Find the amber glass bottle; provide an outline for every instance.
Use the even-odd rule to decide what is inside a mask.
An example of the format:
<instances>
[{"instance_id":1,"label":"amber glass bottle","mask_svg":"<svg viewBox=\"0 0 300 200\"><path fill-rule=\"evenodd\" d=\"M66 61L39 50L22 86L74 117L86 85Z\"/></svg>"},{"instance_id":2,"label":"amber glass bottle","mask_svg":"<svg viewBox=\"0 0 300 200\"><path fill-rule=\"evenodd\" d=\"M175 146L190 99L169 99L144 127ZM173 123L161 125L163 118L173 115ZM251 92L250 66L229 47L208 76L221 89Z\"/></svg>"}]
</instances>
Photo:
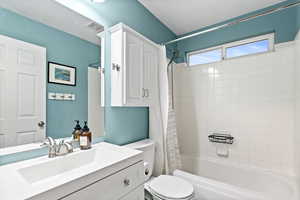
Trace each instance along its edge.
<instances>
[{"instance_id":1,"label":"amber glass bottle","mask_svg":"<svg viewBox=\"0 0 300 200\"><path fill-rule=\"evenodd\" d=\"M73 136L73 140L75 141L79 141L79 138L82 132L82 129L79 123L79 120L75 120L76 124L76 127L75 125L74 130L72 134Z\"/></svg>"},{"instance_id":2,"label":"amber glass bottle","mask_svg":"<svg viewBox=\"0 0 300 200\"><path fill-rule=\"evenodd\" d=\"M83 126L82 132L80 136L79 142L80 144L80 149L83 150L89 149L91 148L92 138L92 134L89 129L87 125L87 121L83 122L85 123L84 128Z\"/></svg>"}]
</instances>

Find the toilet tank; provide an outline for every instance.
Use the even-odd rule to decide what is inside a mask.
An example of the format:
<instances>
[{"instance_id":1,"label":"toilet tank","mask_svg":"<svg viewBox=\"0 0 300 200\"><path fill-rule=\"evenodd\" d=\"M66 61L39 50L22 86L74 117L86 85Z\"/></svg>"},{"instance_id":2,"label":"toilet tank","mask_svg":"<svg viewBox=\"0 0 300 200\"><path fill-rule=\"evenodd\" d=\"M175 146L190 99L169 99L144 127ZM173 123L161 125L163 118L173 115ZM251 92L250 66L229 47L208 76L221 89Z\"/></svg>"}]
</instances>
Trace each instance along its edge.
<instances>
[{"instance_id":1,"label":"toilet tank","mask_svg":"<svg viewBox=\"0 0 300 200\"><path fill-rule=\"evenodd\" d=\"M145 178L145 181L147 181L152 175L154 165L155 147L155 142L149 139L145 139L147 140L142 140L137 142L126 145L124 146L126 147L142 151L144 156Z\"/></svg>"}]
</instances>

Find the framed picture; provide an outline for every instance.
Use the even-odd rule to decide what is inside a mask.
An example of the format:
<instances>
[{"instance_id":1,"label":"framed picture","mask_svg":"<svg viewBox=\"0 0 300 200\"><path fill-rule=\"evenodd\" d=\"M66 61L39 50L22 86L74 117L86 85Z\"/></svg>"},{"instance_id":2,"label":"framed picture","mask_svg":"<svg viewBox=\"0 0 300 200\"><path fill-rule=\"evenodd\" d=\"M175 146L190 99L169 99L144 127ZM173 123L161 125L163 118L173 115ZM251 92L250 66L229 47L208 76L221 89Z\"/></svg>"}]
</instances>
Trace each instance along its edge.
<instances>
[{"instance_id":1,"label":"framed picture","mask_svg":"<svg viewBox=\"0 0 300 200\"><path fill-rule=\"evenodd\" d=\"M48 82L51 83L60 84L65 85L76 86L76 68L74 67L61 64L52 62L48 62Z\"/></svg>"}]
</instances>

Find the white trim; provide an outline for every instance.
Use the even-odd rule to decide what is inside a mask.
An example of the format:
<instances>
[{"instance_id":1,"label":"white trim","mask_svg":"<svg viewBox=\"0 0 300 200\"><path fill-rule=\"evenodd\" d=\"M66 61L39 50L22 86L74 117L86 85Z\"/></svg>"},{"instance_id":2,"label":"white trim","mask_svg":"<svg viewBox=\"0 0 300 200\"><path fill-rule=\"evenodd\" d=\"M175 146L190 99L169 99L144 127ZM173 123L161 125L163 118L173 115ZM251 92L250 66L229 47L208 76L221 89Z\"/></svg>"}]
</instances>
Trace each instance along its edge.
<instances>
[{"instance_id":1,"label":"white trim","mask_svg":"<svg viewBox=\"0 0 300 200\"><path fill-rule=\"evenodd\" d=\"M101 53L100 58L100 66L102 69L98 68L101 78L101 107L105 107L105 60L106 62L105 58L106 54L105 55L106 50L105 52L106 35L105 37L106 31L104 31L96 35L100 38L101 45L100 48Z\"/></svg>"},{"instance_id":2,"label":"white trim","mask_svg":"<svg viewBox=\"0 0 300 200\"><path fill-rule=\"evenodd\" d=\"M226 59L219 62L210 63L206 64L199 64L190 66L189 67L187 63L179 63L176 65L180 65L181 68L185 70L199 70L201 66L202 67L206 65L208 66L212 66L217 63L230 61L233 60L237 59L242 58L261 55L272 53L274 53L278 50L289 47L293 48L293 44L294 46L296 43L296 41L290 41L286 42L280 43L274 45L274 51L269 52L265 52L256 54L252 54L245 56L238 57Z\"/></svg>"},{"instance_id":3,"label":"white trim","mask_svg":"<svg viewBox=\"0 0 300 200\"><path fill-rule=\"evenodd\" d=\"M189 65L190 56L206 52L211 51L218 49L221 49L222 51L222 57L220 61L213 62L209 63L205 63L208 64L219 62L221 62L225 60L228 60L243 57L248 56L265 53L274 51L275 50L274 43L274 33L270 33L268 34L262 35L245 39L244 40L234 41L236 42L225 43L225 44L212 47L196 51L190 52L187 55L187 67L191 67L201 65L206 65L204 64ZM260 53L256 53L245 55L229 58L226 57L226 49L237 46L243 45L260 41L262 41L263 40L268 40L269 42L269 46L268 51Z\"/></svg>"},{"instance_id":4,"label":"white trim","mask_svg":"<svg viewBox=\"0 0 300 200\"><path fill-rule=\"evenodd\" d=\"M262 35L255 37L250 38L229 43L223 45L224 53L224 59L233 59L231 58L227 58L226 55L226 50L229 48L235 47L237 46L244 45L260 41L267 40L269 41L269 44L268 51L262 53L264 53L274 51L274 33L269 33L271 34ZM250 54L241 56L233 57L235 58L240 57L257 54L261 54L259 53L252 53L254 54Z\"/></svg>"},{"instance_id":5,"label":"white trim","mask_svg":"<svg viewBox=\"0 0 300 200\"><path fill-rule=\"evenodd\" d=\"M158 48L160 48L160 45L154 42L143 35L130 27L122 23L119 23L109 28L109 31L112 33L116 31L121 29L125 29L127 31L131 32L137 36L148 42L154 46Z\"/></svg>"}]
</instances>

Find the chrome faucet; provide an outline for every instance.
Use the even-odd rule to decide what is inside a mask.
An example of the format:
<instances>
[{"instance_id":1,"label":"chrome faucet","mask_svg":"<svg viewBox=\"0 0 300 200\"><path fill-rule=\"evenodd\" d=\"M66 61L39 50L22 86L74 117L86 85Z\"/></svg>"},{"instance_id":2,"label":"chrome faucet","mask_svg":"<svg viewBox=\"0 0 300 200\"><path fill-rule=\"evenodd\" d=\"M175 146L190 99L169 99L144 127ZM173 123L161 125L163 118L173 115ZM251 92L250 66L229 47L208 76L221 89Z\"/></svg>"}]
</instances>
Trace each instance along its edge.
<instances>
[{"instance_id":1,"label":"chrome faucet","mask_svg":"<svg viewBox=\"0 0 300 200\"><path fill-rule=\"evenodd\" d=\"M62 139L59 143L59 145L57 147L56 152L56 156L60 156L65 155L69 153L72 153L73 151L73 145L71 143L67 142L66 142L63 140ZM65 146L65 151L63 152L61 152L63 146L64 148Z\"/></svg>"},{"instance_id":2,"label":"chrome faucet","mask_svg":"<svg viewBox=\"0 0 300 200\"><path fill-rule=\"evenodd\" d=\"M58 145L56 141L51 137L47 137L45 141L41 146L47 146L49 149L48 157L51 158L55 158L53 157L65 155L73 152L73 145L70 143L63 140L60 141ZM65 152L62 152L62 147L65 147Z\"/></svg>"}]
</instances>

